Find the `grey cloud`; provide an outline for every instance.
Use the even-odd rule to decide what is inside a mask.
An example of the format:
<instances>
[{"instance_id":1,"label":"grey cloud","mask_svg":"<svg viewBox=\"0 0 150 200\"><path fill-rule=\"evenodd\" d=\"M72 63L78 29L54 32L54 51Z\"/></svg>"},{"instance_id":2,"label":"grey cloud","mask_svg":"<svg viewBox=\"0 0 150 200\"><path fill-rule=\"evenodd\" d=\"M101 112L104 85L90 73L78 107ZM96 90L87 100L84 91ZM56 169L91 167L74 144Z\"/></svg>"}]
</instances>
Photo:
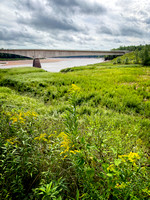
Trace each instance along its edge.
<instances>
[{"instance_id":1,"label":"grey cloud","mask_svg":"<svg viewBox=\"0 0 150 200\"><path fill-rule=\"evenodd\" d=\"M150 24L150 18L147 18L145 21L146 24Z\"/></svg>"},{"instance_id":2,"label":"grey cloud","mask_svg":"<svg viewBox=\"0 0 150 200\"><path fill-rule=\"evenodd\" d=\"M147 17L148 15L149 14L145 11L142 11L142 10L138 13L144 17Z\"/></svg>"},{"instance_id":3,"label":"grey cloud","mask_svg":"<svg viewBox=\"0 0 150 200\"><path fill-rule=\"evenodd\" d=\"M90 15L88 14L99 15L104 14L108 11L107 10L104 6L99 4L95 2L93 3L83 0L82 1L80 0L62 0L64 1L60 0L50 0L49 3L49 5L53 5L55 9L61 11L62 13L66 13L67 10L68 14L73 13L71 14L79 13L83 14L87 14Z\"/></svg>"},{"instance_id":4,"label":"grey cloud","mask_svg":"<svg viewBox=\"0 0 150 200\"><path fill-rule=\"evenodd\" d=\"M73 20L69 17L67 17L57 10L57 12L50 4L49 5L47 0L43 1L43 3L41 3L41 1L30 0L32 1L27 0L22 3L21 1L20 8L21 10L25 9L27 11L28 9L28 15L19 14L22 12L18 11L16 15L18 23L30 26L35 28L39 30L43 30L48 32L50 31L52 32L56 30L67 31L65 30L77 31L82 31L83 29L79 25L75 24ZM52 4L53 1L48 1ZM58 0L56 1L59 2ZM38 3L39 1L39 5Z\"/></svg>"},{"instance_id":5,"label":"grey cloud","mask_svg":"<svg viewBox=\"0 0 150 200\"><path fill-rule=\"evenodd\" d=\"M98 33L106 34L109 35L113 35L113 33L111 29L104 25L99 28L98 29Z\"/></svg>"},{"instance_id":6,"label":"grey cloud","mask_svg":"<svg viewBox=\"0 0 150 200\"><path fill-rule=\"evenodd\" d=\"M75 41L72 35L67 35L69 36L62 34L58 34L57 37L58 41L69 42L75 42ZM51 36L54 41L56 38L56 34L52 34Z\"/></svg>"},{"instance_id":7,"label":"grey cloud","mask_svg":"<svg viewBox=\"0 0 150 200\"><path fill-rule=\"evenodd\" d=\"M72 1L68 0L48 0L49 3L53 3L55 5L65 7L71 7L78 6L78 1L76 0L70 0Z\"/></svg>"},{"instance_id":8,"label":"grey cloud","mask_svg":"<svg viewBox=\"0 0 150 200\"><path fill-rule=\"evenodd\" d=\"M140 37L144 35L145 34L147 34L137 26L135 24L132 28L131 25L127 26L129 25L125 25L121 24L123 25L118 25L118 29L116 28L110 28L109 26L103 25L97 29L97 33L99 34L103 34L108 35L113 37L114 36L119 37L123 36L121 37Z\"/></svg>"},{"instance_id":9,"label":"grey cloud","mask_svg":"<svg viewBox=\"0 0 150 200\"><path fill-rule=\"evenodd\" d=\"M36 0L26 0L22 1L18 0L13 0L13 3L18 10L21 11L33 12L35 11L39 12L44 9L45 9L45 6L44 1Z\"/></svg>"},{"instance_id":10,"label":"grey cloud","mask_svg":"<svg viewBox=\"0 0 150 200\"><path fill-rule=\"evenodd\" d=\"M33 13L31 17L27 20L27 19L23 17L18 19L18 23L25 24L39 29L40 30L44 30L48 32L50 31L57 30L66 30L79 31L79 30L78 26L76 26L70 21L66 19L65 18L60 20L54 16L49 14L43 13L37 14L39 13Z\"/></svg>"},{"instance_id":11,"label":"grey cloud","mask_svg":"<svg viewBox=\"0 0 150 200\"><path fill-rule=\"evenodd\" d=\"M44 1L36 0L26 0L21 2L19 0L15 1L14 2L19 9L17 15L17 22L21 24L26 24L38 29L47 31L62 30L60 31L65 30L64 31L68 30L76 32L79 31L84 31L84 27L82 27L74 22L74 15L77 14L82 14L87 15L85 14L100 15L106 13L106 9L102 6L96 3L91 3L87 1L83 0L82 1L78 0L42 0ZM28 16L20 14L22 10L28 12Z\"/></svg>"},{"instance_id":12,"label":"grey cloud","mask_svg":"<svg viewBox=\"0 0 150 200\"><path fill-rule=\"evenodd\" d=\"M139 21L139 19L136 19L138 18L131 16L133 17L129 16L131 17L127 16L123 16L123 18L126 22L127 23L133 23L131 24L136 23L140 22Z\"/></svg>"},{"instance_id":13,"label":"grey cloud","mask_svg":"<svg viewBox=\"0 0 150 200\"><path fill-rule=\"evenodd\" d=\"M47 45L49 45L54 46L54 42L56 41L49 37L42 37L43 35L42 33L34 32L33 33L28 31L28 30L23 29L21 30L5 28L1 28L3 29L0 29L0 41L3 42L4 40L9 47L9 45L13 47L14 48L15 46L19 47L24 46L26 48L31 48L31 46L39 47L43 47Z\"/></svg>"},{"instance_id":14,"label":"grey cloud","mask_svg":"<svg viewBox=\"0 0 150 200\"><path fill-rule=\"evenodd\" d=\"M133 0L130 1L126 0L110 1L109 5L106 5L106 2L102 1L78 0L22 0L24 1L17 0L5 1L4 0L0 2L1 17L0 20L0 40L2 44L10 45L17 46L21 45L26 47L29 43L33 46L41 45L44 48L50 47L65 48L72 46L72 48L98 48L96 47L102 44L106 48L113 48L113 45L129 45L134 37L135 38L133 42L139 41L143 41L142 36L146 42L149 41L149 27L150 21L148 4L141 3L141 9L139 6L139 0Z\"/></svg>"},{"instance_id":15,"label":"grey cloud","mask_svg":"<svg viewBox=\"0 0 150 200\"><path fill-rule=\"evenodd\" d=\"M1 29L0 32L0 40L6 40L4 41L15 40L16 38L19 39L21 37L25 38L25 35L21 32L19 32L14 30L10 30L12 31L5 29Z\"/></svg>"},{"instance_id":16,"label":"grey cloud","mask_svg":"<svg viewBox=\"0 0 150 200\"><path fill-rule=\"evenodd\" d=\"M101 27L97 28L97 32L98 34L102 34L110 36L119 36L120 34L119 28L117 29L118 28L113 28L108 25L102 25Z\"/></svg>"},{"instance_id":17,"label":"grey cloud","mask_svg":"<svg viewBox=\"0 0 150 200\"><path fill-rule=\"evenodd\" d=\"M0 31L0 40L5 41L22 41L20 42L25 41L33 41L37 39L39 39L39 37L31 34L30 33L25 31L26 30L20 30L10 29L2 28Z\"/></svg>"},{"instance_id":18,"label":"grey cloud","mask_svg":"<svg viewBox=\"0 0 150 200\"><path fill-rule=\"evenodd\" d=\"M114 43L121 43L121 40L117 39L114 39Z\"/></svg>"},{"instance_id":19,"label":"grey cloud","mask_svg":"<svg viewBox=\"0 0 150 200\"><path fill-rule=\"evenodd\" d=\"M90 5L84 3L85 2L81 1L82 3L83 4L79 4L82 5L81 10L81 12L85 13L89 15L89 14L98 15L106 14L107 10L102 6L99 5L95 3L96 4L90 4L92 5L88 4Z\"/></svg>"},{"instance_id":20,"label":"grey cloud","mask_svg":"<svg viewBox=\"0 0 150 200\"><path fill-rule=\"evenodd\" d=\"M139 37L143 35L143 33L139 28L135 27L121 27L120 31L120 35L125 36L135 37Z\"/></svg>"}]
</instances>

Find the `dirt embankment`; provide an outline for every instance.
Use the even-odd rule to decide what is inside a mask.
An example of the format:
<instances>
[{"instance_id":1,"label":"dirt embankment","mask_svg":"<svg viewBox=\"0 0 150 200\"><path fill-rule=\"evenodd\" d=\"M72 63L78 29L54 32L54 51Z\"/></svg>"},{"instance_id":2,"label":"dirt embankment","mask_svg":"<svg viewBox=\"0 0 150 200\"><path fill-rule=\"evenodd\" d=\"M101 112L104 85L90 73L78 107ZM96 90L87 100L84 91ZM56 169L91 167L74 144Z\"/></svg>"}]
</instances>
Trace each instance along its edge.
<instances>
[{"instance_id":1,"label":"dirt embankment","mask_svg":"<svg viewBox=\"0 0 150 200\"><path fill-rule=\"evenodd\" d=\"M17 65L20 65L31 64L32 66L33 60L18 60L16 61L0 61L1 66ZM51 58L53 59L41 59L40 62L42 63L57 62L64 60L65 59L55 59Z\"/></svg>"}]
</instances>

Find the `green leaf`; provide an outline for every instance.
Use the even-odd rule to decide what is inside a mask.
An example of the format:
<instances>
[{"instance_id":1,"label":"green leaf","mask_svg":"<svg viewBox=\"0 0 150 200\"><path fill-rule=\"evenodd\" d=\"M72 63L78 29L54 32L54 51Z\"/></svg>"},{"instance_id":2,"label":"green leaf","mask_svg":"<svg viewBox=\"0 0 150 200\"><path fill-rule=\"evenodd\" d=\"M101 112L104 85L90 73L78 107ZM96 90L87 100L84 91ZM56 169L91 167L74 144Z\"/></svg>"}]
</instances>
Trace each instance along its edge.
<instances>
[{"instance_id":1,"label":"green leaf","mask_svg":"<svg viewBox=\"0 0 150 200\"><path fill-rule=\"evenodd\" d=\"M112 150L114 154L117 154L117 150L113 148L110 149Z\"/></svg>"},{"instance_id":2,"label":"green leaf","mask_svg":"<svg viewBox=\"0 0 150 200\"><path fill-rule=\"evenodd\" d=\"M122 161L121 159L115 159L114 162L117 167Z\"/></svg>"},{"instance_id":3,"label":"green leaf","mask_svg":"<svg viewBox=\"0 0 150 200\"><path fill-rule=\"evenodd\" d=\"M105 174L109 177L113 177L114 176L110 173Z\"/></svg>"},{"instance_id":4,"label":"green leaf","mask_svg":"<svg viewBox=\"0 0 150 200\"><path fill-rule=\"evenodd\" d=\"M76 196L76 200L79 200L79 190L77 188Z\"/></svg>"},{"instance_id":5,"label":"green leaf","mask_svg":"<svg viewBox=\"0 0 150 200\"><path fill-rule=\"evenodd\" d=\"M45 187L40 187L39 190L45 192Z\"/></svg>"}]
</instances>

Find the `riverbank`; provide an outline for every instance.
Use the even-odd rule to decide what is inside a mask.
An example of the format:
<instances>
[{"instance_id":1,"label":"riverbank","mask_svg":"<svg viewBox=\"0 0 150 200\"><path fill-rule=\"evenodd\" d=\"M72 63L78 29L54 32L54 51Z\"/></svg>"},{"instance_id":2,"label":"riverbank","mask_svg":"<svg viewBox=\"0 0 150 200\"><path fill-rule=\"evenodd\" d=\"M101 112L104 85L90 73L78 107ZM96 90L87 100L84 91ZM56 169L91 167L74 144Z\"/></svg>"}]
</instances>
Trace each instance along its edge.
<instances>
[{"instance_id":1,"label":"riverbank","mask_svg":"<svg viewBox=\"0 0 150 200\"><path fill-rule=\"evenodd\" d=\"M31 64L32 66L33 60L29 59L30 60L18 60L4 61L0 61L1 66L5 66L20 65L24 65L28 64L26 65ZM61 59L51 58L49 59L41 59L40 62L43 63L58 62L66 59Z\"/></svg>"}]
</instances>

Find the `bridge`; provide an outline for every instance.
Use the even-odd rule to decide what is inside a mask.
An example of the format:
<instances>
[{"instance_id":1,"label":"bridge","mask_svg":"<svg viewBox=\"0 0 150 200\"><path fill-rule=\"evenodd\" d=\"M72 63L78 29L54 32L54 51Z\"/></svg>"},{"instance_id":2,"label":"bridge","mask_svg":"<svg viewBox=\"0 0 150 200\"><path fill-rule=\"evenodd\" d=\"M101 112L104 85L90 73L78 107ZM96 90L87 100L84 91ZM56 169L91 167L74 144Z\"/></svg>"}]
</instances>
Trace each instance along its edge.
<instances>
[{"instance_id":1,"label":"bridge","mask_svg":"<svg viewBox=\"0 0 150 200\"><path fill-rule=\"evenodd\" d=\"M47 50L41 49L0 49L0 53L5 53L19 55L31 58L33 58L33 67L36 67L41 68L40 60L38 59L43 58L50 58L63 57L67 57L72 56L70 57L77 56L94 56L111 55L123 55L128 52L127 51L119 50L106 51L96 50L98 51L90 50L51 50L45 49Z\"/></svg>"}]
</instances>

